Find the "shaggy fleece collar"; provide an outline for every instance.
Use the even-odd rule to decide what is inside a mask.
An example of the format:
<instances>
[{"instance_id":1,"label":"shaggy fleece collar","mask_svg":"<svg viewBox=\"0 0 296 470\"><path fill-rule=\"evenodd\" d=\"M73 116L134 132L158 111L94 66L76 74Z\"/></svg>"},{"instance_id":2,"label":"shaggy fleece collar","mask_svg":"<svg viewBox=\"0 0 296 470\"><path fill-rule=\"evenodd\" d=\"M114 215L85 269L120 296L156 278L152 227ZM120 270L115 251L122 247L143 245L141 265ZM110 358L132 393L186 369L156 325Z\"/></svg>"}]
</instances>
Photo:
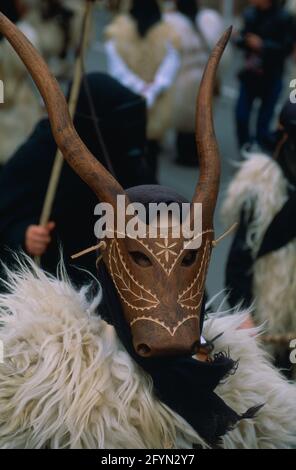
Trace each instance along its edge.
<instances>
[{"instance_id":1,"label":"shaggy fleece collar","mask_svg":"<svg viewBox=\"0 0 296 470\"><path fill-rule=\"evenodd\" d=\"M240 416L224 402L214 391L221 381L236 371L237 363L226 354L222 352L215 355L212 362L202 362L186 356L169 358L142 358L136 354L133 345L130 329L125 321L121 305L114 288L112 281L102 264L99 273L99 278L104 288L103 300L99 307L99 313L106 321L114 327L120 340L129 354L138 365L149 374L152 379L156 396L165 404L189 423L196 432L211 446L218 446L222 437L244 418L253 418L262 405L253 407Z\"/></svg>"}]
</instances>

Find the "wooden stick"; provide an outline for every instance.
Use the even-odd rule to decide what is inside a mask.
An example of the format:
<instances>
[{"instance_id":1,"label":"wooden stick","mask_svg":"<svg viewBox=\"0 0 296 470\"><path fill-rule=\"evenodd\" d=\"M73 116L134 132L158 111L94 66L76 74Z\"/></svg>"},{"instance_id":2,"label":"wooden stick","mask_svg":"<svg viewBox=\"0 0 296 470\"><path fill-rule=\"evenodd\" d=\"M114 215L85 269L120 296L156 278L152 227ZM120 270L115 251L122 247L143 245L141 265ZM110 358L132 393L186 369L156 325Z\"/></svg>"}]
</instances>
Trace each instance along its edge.
<instances>
[{"instance_id":1,"label":"wooden stick","mask_svg":"<svg viewBox=\"0 0 296 470\"><path fill-rule=\"evenodd\" d=\"M84 54L89 40L91 25L93 5L94 5L93 0L86 0L86 7L84 15L83 24L81 43L79 47L77 58L75 62L74 77L69 100L69 112L72 119L73 119L75 114L83 75L83 64ZM59 182L64 161L62 153L58 150L56 154L53 166L42 211L39 224L44 227L49 221ZM40 266L40 257L35 257L35 262Z\"/></svg>"},{"instance_id":2,"label":"wooden stick","mask_svg":"<svg viewBox=\"0 0 296 470\"><path fill-rule=\"evenodd\" d=\"M71 259L76 259L81 257L85 255L100 249L101 248L103 252L106 248L106 242L102 241L100 243L96 245L86 249L82 251L71 256Z\"/></svg>"}]
</instances>

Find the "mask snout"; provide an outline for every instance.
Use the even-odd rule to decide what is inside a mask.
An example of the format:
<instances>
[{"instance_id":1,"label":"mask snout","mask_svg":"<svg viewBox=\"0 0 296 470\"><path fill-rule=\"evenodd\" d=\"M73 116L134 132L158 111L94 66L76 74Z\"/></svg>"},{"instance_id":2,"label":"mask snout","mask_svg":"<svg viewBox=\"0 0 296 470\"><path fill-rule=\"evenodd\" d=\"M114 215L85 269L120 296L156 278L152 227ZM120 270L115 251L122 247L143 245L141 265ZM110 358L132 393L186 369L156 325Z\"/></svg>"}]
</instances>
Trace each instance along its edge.
<instances>
[{"instance_id":1,"label":"mask snout","mask_svg":"<svg viewBox=\"0 0 296 470\"><path fill-rule=\"evenodd\" d=\"M198 318L189 320L175 331L174 330L168 331L164 327L153 322L144 320L135 324L132 329L133 343L136 353L143 358L147 358L163 356L177 356L188 355L192 356L196 354L199 348L200 340Z\"/></svg>"}]
</instances>

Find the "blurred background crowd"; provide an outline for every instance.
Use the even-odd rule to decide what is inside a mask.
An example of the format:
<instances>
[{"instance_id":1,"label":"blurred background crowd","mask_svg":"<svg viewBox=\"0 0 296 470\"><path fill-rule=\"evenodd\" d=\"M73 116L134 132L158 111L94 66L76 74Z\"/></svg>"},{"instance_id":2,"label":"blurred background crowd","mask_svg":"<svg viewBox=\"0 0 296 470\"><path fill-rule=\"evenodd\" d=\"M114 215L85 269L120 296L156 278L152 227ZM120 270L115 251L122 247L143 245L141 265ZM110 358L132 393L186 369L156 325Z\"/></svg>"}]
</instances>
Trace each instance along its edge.
<instances>
[{"instance_id":1,"label":"blurred background crowd","mask_svg":"<svg viewBox=\"0 0 296 470\"><path fill-rule=\"evenodd\" d=\"M157 182L174 188L187 198L191 198L198 174L198 156L195 140L195 105L198 88L209 54L226 27L233 25L232 39L223 57L214 91L214 116L222 163L222 177L219 203L216 215L216 231L218 236L234 222L238 223L236 231L218 246L212 258L207 285L209 298L221 292L221 299L228 293L228 303L233 307L241 303L248 307L255 301L260 321L275 319L269 332L276 334L296 332L296 234L295 225L296 143L296 112L292 97L296 84L296 1L258 0L171 0L107 0L95 2L88 48L83 60L84 71L75 117L75 125L80 135L95 155L117 178L124 187ZM0 258L9 263L12 256L7 249L23 249L31 256L40 256L43 268L55 273L61 245L70 274L76 283L84 282L86 274L72 267L70 255L93 244L94 207L96 202L92 194L67 166L63 168L49 222L42 226L39 222L56 151L43 104L26 70L6 41L0 37L0 78L4 84L4 103L0 105ZM86 0L1 0L0 10L16 23L42 55L67 95L73 77L75 60L79 50ZM81 268L94 272L94 259L90 255L79 262Z\"/></svg>"}]
</instances>

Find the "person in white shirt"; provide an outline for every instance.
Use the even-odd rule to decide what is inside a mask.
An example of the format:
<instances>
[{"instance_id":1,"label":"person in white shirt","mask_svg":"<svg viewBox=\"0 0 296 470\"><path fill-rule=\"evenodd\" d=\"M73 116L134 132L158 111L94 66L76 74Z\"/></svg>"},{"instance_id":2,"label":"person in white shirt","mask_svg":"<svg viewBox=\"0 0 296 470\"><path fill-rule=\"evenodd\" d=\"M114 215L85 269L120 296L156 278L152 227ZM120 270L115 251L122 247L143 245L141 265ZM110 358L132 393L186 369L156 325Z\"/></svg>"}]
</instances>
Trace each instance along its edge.
<instances>
[{"instance_id":1,"label":"person in white shirt","mask_svg":"<svg viewBox=\"0 0 296 470\"><path fill-rule=\"evenodd\" d=\"M107 63L108 71L111 75L133 91L145 97L149 111L147 134L149 142L148 149L148 162L155 175L157 171L157 160L161 141L171 124L172 108L171 90L180 66L179 45L179 39L170 25L163 20L160 8L157 0L133 0L129 13L117 16L114 20L105 30Z\"/></svg>"}]
</instances>

